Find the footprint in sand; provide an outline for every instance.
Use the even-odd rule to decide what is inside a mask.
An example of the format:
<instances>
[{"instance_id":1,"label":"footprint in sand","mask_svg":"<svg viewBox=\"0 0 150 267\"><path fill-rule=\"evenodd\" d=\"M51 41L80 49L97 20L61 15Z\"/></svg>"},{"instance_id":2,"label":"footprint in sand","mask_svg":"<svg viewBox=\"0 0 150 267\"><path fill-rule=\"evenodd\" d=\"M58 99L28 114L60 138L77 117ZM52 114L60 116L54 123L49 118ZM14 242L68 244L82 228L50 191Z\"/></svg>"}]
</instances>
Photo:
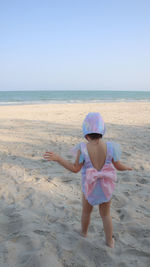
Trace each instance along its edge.
<instances>
[{"instance_id":1,"label":"footprint in sand","mask_svg":"<svg viewBox=\"0 0 150 267\"><path fill-rule=\"evenodd\" d=\"M127 157L131 156L131 153L124 151L123 154Z\"/></svg>"},{"instance_id":2,"label":"footprint in sand","mask_svg":"<svg viewBox=\"0 0 150 267\"><path fill-rule=\"evenodd\" d=\"M116 209L118 208L119 209L126 206L127 205L129 200L128 197L121 195L123 196L119 195L120 196L114 195L113 198L112 202L112 206Z\"/></svg>"},{"instance_id":3,"label":"footprint in sand","mask_svg":"<svg viewBox=\"0 0 150 267\"><path fill-rule=\"evenodd\" d=\"M143 228L143 230L141 226L139 230L139 226L133 225L135 226L128 226L128 231L130 234L131 235L134 237L138 238L136 239L140 239L149 238L150 236L150 229L146 228Z\"/></svg>"},{"instance_id":4,"label":"footprint in sand","mask_svg":"<svg viewBox=\"0 0 150 267\"><path fill-rule=\"evenodd\" d=\"M30 238L24 231L22 215L19 212L21 211L12 206L8 207L3 211L6 218L5 223L1 228L3 232L7 239L7 244L5 248L6 253L5 254L5 262L10 262L9 266L11 266L11 259L12 255L11 254L13 248L13 256L15 260L15 266L26 266L30 267L33 266L40 267L38 261L37 257L35 257L35 249L32 242ZM1 265L4 266L6 265Z\"/></svg>"},{"instance_id":5,"label":"footprint in sand","mask_svg":"<svg viewBox=\"0 0 150 267\"><path fill-rule=\"evenodd\" d=\"M150 182L146 179L142 178L137 178L137 181L141 184L148 184Z\"/></svg>"},{"instance_id":6,"label":"footprint in sand","mask_svg":"<svg viewBox=\"0 0 150 267\"><path fill-rule=\"evenodd\" d=\"M34 230L33 232L39 235L48 236L50 232L51 231L47 231L36 229L38 230Z\"/></svg>"},{"instance_id":7,"label":"footprint in sand","mask_svg":"<svg viewBox=\"0 0 150 267\"><path fill-rule=\"evenodd\" d=\"M117 212L119 215L120 221L129 221L131 219L131 215L130 215L129 211L125 210L127 209L122 208L120 209L118 209Z\"/></svg>"},{"instance_id":8,"label":"footprint in sand","mask_svg":"<svg viewBox=\"0 0 150 267\"><path fill-rule=\"evenodd\" d=\"M149 252L143 251L139 249L132 247L134 248L130 247L125 250L124 248L124 253L128 255L129 258L129 255L133 255L135 257L139 257L137 256L142 257L148 257L149 259L150 253ZM142 266L147 266L145 265L144 265Z\"/></svg>"},{"instance_id":9,"label":"footprint in sand","mask_svg":"<svg viewBox=\"0 0 150 267\"><path fill-rule=\"evenodd\" d=\"M5 226L4 224L4 228L8 236L10 236L10 237L19 233L19 232L22 227L22 223L21 214L20 216L19 211L15 210L15 208L11 207L9 207L4 210L4 215L8 216L7 217L7 220Z\"/></svg>"},{"instance_id":10,"label":"footprint in sand","mask_svg":"<svg viewBox=\"0 0 150 267\"><path fill-rule=\"evenodd\" d=\"M128 197L132 194L127 191L126 191L122 193L127 197Z\"/></svg>"},{"instance_id":11,"label":"footprint in sand","mask_svg":"<svg viewBox=\"0 0 150 267\"><path fill-rule=\"evenodd\" d=\"M140 169L140 170L144 170L144 168L141 164Z\"/></svg>"}]
</instances>

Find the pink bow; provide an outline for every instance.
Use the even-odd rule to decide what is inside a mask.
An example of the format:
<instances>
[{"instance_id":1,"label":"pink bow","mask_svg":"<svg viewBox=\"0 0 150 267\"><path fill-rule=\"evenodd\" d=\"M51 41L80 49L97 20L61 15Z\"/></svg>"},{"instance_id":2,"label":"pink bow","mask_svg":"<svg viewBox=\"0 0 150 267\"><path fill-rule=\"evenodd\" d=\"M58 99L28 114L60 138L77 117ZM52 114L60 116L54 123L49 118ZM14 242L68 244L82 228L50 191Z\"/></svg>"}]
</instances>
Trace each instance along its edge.
<instances>
[{"instance_id":1,"label":"pink bow","mask_svg":"<svg viewBox=\"0 0 150 267\"><path fill-rule=\"evenodd\" d=\"M100 184L105 195L108 199L110 198L114 189L116 178L116 173L114 168L112 164L107 164L109 165L105 165L101 170L102 171L98 171L94 168L88 168L86 172L85 189L85 193L87 198L88 197L94 189L96 185L98 179L100 178Z\"/></svg>"}]
</instances>

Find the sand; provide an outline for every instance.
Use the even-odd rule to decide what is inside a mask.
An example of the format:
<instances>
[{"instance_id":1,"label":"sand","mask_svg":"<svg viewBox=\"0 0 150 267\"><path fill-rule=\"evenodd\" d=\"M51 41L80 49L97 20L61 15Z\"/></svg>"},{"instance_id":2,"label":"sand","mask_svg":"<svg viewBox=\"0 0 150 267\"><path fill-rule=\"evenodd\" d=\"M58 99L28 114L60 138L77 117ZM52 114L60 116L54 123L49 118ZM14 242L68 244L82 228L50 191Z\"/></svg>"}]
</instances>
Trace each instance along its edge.
<instances>
[{"instance_id":1,"label":"sand","mask_svg":"<svg viewBox=\"0 0 150 267\"><path fill-rule=\"evenodd\" d=\"M98 266L119 267L131 266L139 267L150 266L150 148L150 102L145 102L133 103L112 103L58 104L7 106L0 106L0 162L1 166L0 181L0 266L5 267L52 267L58 266L73 267ZM45 151L52 150L62 155L71 162L74 158L69 151L76 144L83 141L81 127L83 119L89 111L97 111L101 113L106 123L107 132L104 140L117 142L121 145L123 162L133 167L133 172L117 172L118 179L112 201L112 214L115 239L115 248L111 249L105 245L104 233L101 219L98 212L98 207L94 207L88 237L84 238L79 235L81 211L81 173L74 174L53 162L47 162L42 158Z\"/></svg>"}]
</instances>

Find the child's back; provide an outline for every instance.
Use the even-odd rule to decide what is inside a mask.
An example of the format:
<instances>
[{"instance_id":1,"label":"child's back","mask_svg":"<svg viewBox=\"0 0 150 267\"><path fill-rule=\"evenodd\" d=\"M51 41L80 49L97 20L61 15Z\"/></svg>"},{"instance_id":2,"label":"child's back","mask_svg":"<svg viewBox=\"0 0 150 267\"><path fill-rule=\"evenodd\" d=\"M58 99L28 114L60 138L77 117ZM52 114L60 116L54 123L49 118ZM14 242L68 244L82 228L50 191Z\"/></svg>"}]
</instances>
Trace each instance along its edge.
<instances>
[{"instance_id":1,"label":"child's back","mask_svg":"<svg viewBox=\"0 0 150 267\"><path fill-rule=\"evenodd\" d=\"M101 170L105 163L107 152L107 146L102 140L98 140L98 141L93 140L87 144L87 149L89 157L93 166L96 170Z\"/></svg>"}]
</instances>

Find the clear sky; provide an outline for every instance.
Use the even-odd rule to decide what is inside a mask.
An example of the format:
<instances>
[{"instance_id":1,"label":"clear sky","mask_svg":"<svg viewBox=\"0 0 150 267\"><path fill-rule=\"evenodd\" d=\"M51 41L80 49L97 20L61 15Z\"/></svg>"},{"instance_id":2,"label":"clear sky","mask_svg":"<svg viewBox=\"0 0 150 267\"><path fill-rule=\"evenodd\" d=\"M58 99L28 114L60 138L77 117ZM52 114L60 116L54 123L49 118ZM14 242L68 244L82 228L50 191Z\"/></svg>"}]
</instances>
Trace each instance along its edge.
<instances>
[{"instance_id":1,"label":"clear sky","mask_svg":"<svg viewBox=\"0 0 150 267\"><path fill-rule=\"evenodd\" d=\"M47 0L0 0L0 90L107 90L150 90L150 0Z\"/></svg>"}]
</instances>

